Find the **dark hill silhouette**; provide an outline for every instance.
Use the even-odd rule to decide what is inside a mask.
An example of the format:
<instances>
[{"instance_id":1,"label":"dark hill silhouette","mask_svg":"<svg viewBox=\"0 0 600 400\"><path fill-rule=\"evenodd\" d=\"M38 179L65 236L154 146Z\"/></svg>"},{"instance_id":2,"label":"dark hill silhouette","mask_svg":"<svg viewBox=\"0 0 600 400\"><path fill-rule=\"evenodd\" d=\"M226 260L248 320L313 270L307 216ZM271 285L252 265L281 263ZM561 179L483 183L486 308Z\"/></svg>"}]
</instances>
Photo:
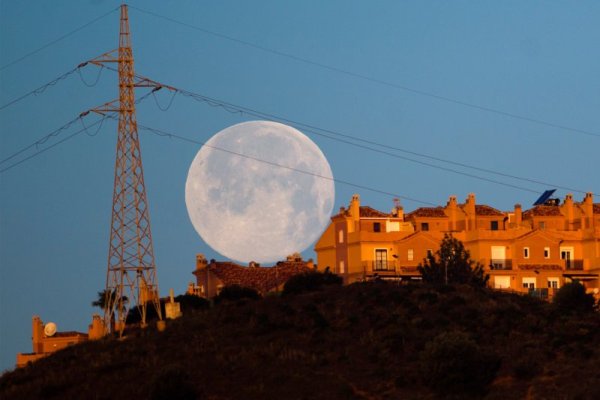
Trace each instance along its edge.
<instances>
[{"instance_id":1,"label":"dark hill silhouette","mask_svg":"<svg viewBox=\"0 0 600 400\"><path fill-rule=\"evenodd\" d=\"M188 312L179 320L169 321L166 331L160 332L150 328L130 333L125 340L107 339L70 347L25 368L5 373L0 379L0 398L7 400L47 398L65 399L188 398L211 399L323 399L474 398L503 399L538 398L600 399L600 316L599 312L565 313L551 305L532 298L463 286L398 286L394 284L376 282L342 287L333 286L317 292L285 296L269 296L264 299L222 303L210 309ZM452 380L442 381L451 373Z\"/></svg>"}]
</instances>

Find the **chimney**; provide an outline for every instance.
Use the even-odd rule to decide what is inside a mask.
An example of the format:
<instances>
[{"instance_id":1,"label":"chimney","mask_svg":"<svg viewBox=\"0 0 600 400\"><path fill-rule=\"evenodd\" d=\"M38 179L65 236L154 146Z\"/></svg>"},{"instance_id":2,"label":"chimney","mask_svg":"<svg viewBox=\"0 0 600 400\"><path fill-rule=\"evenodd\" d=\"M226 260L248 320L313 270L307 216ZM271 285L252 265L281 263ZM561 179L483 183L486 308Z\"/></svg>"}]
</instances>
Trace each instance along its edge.
<instances>
[{"instance_id":1,"label":"chimney","mask_svg":"<svg viewBox=\"0 0 600 400\"><path fill-rule=\"evenodd\" d=\"M449 217L449 230L452 231L456 231L457 229L456 225L457 221L457 201L456 196L452 195L453 196L450 196L446 206L446 213Z\"/></svg>"},{"instance_id":2,"label":"chimney","mask_svg":"<svg viewBox=\"0 0 600 400\"><path fill-rule=\"evenodd\" d=\"M465 203L464 209L467 215L467 230L472 230L476 229L476 211L475 206L476 202L474 193L469 193Z\"/></svg>"},{"instance_id":3,"label":"chimney","mask_svg":"<svg viewBox=\"0 0 600 400\"><path fill-rule=\"evenodd\" d=\"M573 195L570 193L566 195L563 205L563 208L566 215L566 228L567 230L571 230L573 229L574 217L574 210Z\"/></svg>"},{"instance_id":4,"label":"chimney","mask_svg":"<svg viewBox=\"0 0 600 400\"><path fill-rule=\"evenodd\" d=\"M43 353L43 342L42 342L44 326L39 316L33 316L32 321L32 339L33 353Z\"/></svg>"},{"instance_id":5,"label":"chimney","mask_svg":"<svg viewBox=\"0 0 600 400\"><path fill-rule=\"evenodd\" d=\"M207 261L204 255L202 254L197 254L196 259L196 270L199 270L207 267Z\"/></svg>"},{"instance_id":6,"label":"chimney","mask_svg":"<svg viewBox=\"0 0 600 400\"><path fill-rule=\"evenodd\" d=\"M584 216L585 223L585 227L582 223L582 228L588 229L592 228L593 214L593 195L591 192L587 192L585 196L582 205Z\"/></svg>"},{"instance_id":7,"label":"chimney","mask_svg":"<svg viewBox=\"0 0 600 400\"><path fill-rule=\"evenodd\" d=\"M354 218L352 219L358 220L360 216L360 196L357 194L353 194L351 202L349 207L350 215Z\"/></svg>"},{"instance_id":8,"label":"chimney","mask_svg":"<svg viewBox=\"0 0 600 400\"><path fill-rule=\"evenodd\" d=\"M349 213L352 220L348 225L348 232L354 232L360 230L360 196L357 194L353 194L351 202L349 208Z\"/></svg>"},{"instance_id":9,"label":"chimney","mask_svg":"<svg viewBox=\"0 0 600 400\"><path fill-rule=\"evenodd\" d=\"M96 340L100 339L104 336L106 331L104 321L98 314L94 314L92 318L92 322L88 328L88 340Z\"/></svg>"},{"instance_id":10,"label":"chimney","mask_svg":"<svg viewBox=\"0 0 600 400\"><path fill-rule=\"evenodd\" d=\"M520 227L522 223L522 208L521 204L515 204L514 209L514 215L515 219L514 222L516 227Z\"/></svg>"}]
</instances>

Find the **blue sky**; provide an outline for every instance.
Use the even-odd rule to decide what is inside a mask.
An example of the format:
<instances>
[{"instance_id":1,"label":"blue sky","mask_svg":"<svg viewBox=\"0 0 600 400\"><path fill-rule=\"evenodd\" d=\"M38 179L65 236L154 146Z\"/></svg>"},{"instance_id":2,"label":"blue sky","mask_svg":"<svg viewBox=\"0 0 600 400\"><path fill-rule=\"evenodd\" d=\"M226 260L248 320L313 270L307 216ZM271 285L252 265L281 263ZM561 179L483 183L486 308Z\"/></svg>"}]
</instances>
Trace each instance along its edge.
<instances>
[{"instance_id":1,"label":"blue sky","mask_svg":"<svg viewBox=\"0 0 600 400\"><path fill-rule=\"evenodd\" d=\"M469 192L477 193L477 201L508 211L518 202L527 207L547 188L561 187L600 194L600 73L600 4L595 1L381 1L367 2L339 1L257 2L235 1L132 1L130 19L136 72L160 82L248 108L385 145L377 149L442 167L434 168L331 139L299 128L319 145L329 161L336 179L428 203L444 204L450 194L463 201ZM60 330L85 330L94 311L90 304L105 283L117 124L108 120L96 134L94 128L0 174L0 371L14 366L16 352L31 352L31 315L57 323ZM5 104L118 45L118 4L113 1L3 1L0 5L0 106ZM181 294L193 277L195 253L204 253L209 258L221 258L202 242L189 221L183 197L187 170L200 146L140 131L159 283L163 296L172 288ZM77 117L80 113L118 97L116 73L88 65L43 92L0 110L0 160L5 158ZM230 113L223 109L161 91L138 104L138 123L204 142L223 128L255 117ZM337 183L334 211L359 192L363 203L384 211L393 208L393 196ZM397 148L541 182L547 185L512 179L399 152ZM25 55L107 13L104 18L17 62ZM80 122L38 147L39 151L82 128ZM505 185L450 172L448 168L501 182ZM424 204L403 198L406 211ZM93 114L83 119L87 125L98 119ZM569 190L559 189L556 194L562 198ZM3 169L19 158L0 164ZM206 31L238 39L232 41ZM584 195L574 191L577 201ZM179 24L149 13L176 20Z\"/></svg>"}]
</instances>

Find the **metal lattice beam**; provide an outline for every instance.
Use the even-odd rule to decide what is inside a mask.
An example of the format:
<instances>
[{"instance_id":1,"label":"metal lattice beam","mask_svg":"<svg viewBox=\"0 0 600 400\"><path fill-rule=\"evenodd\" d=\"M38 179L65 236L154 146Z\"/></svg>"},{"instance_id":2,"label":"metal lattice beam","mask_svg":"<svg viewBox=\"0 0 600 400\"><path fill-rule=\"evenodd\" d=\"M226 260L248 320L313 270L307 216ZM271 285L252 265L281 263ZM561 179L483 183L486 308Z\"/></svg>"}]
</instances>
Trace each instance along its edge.
<instances>
[{"instance_id":1,"label":"metal lattice beam","mask_svg":"<svg viewBox=\"0 0 600 400\"><path fill-rule=\"evenodd\" d=\"M118 50L107 53L89 62L99 65L106 63L118 63L119 91L118 108L115 101L107 103L93 111L103 114L110 112L119 112L115 167L113 201L107 272L106 289L108 300L105 310L105 322L112 332L118 332L122 335L126 322L128 306L135 305L139 309L142 320L142 327L146 325L147 309L148 305L155 307L160 320L162 319L148 207L136 118L135 103L135 86L142 86L136 82L127 8L127 5L121 5L119 46ZM154 82L148 80L143 86L152 86Z\"/></svg>"}]
</instances>

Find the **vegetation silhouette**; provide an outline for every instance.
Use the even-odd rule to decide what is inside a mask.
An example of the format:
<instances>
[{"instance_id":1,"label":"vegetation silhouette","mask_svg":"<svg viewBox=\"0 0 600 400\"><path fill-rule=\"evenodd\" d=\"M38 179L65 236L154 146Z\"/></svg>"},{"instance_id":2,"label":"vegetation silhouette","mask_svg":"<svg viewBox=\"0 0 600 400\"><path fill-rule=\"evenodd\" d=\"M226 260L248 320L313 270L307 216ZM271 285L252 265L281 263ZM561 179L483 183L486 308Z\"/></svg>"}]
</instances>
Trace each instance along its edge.
<instances>
[{"instance_id":1,"label":"vegetation silhouette","mask_svg":"<svg viewBox=\"0 0 600 400\"><path fill-rule=\"evenodd\" d=\"M333 286L341 286L343 282L342 278L336 274L332 273L328 267L323 272L317 271L311 271L296 275L290 278L284 285L283 294L284 296L295 295L319 290L326 287Z\"/></svg>"},{"instance_id":2,"label":"vegetation silhouette","mask_svg":"<svg viewBox=\"0 0 600 400\"><path fill-rule=\"evenodd\" d=\"M581 313L592 312L598 306L592 294L587 294L584 286L577 281L576 281L565 284L561 287L553 297L553 304L559 311L564 312Z\"/></svg>"},{"instance_id":3,"label":"vegetation silhouette","mask_svg":"<svg viewBox=\"0 0 600 400\"><path fill-rule=\"evenodd\" d=\"M418 267L418 271L421 273L423 281L427 283L440 284L467 284L478 287L485 287L489 279L489 275L485 273L484 268L481 264L475 262L470 258L470 254L461 241L455 238L450 234L445 234L438 251L429 254Z\"/></svg>"},{"instance_id":4,"label":"vegetation silhouette","mask_svg":"<svg viewBox=\"0 0 600 400\"><path fill-rule=\"evenodd\" d=\"M241 302L249 300L257 300L261 298L260 293L255 289L234 284L232 285L228 285L222 288L218 295L214 299L215 304L218 304L226 302Z\"/></svg>"},{"instance_id":5,"label":"vegetation silhouette","mask_svg":"<svg viewBox=\"0 0 600 400\"><path fill-rule=\"evenodd\" d=\"M298 295L268 296L263 299L225 302L184 314L181 318L167 321L166 330L160 332L151 325L145 329L131 329L122 340L109 337L66 348L23 368L5 373L0 377L0 398L25 400L50 397L63 399L100 398L164 398L165 393L181 389L181 398L233 399L282 398L288 399L417 398L485 398L489 399L522 398L600 398L599 376L600 366L600 312L575 313L558 311L555 305L527 296L481 289L468 284L406 284L365 282L347 286L329 285ZM444 370L455 378L446 389ZM472 378L465 378L464 369Z\"/></svg>"}]
</instances>

